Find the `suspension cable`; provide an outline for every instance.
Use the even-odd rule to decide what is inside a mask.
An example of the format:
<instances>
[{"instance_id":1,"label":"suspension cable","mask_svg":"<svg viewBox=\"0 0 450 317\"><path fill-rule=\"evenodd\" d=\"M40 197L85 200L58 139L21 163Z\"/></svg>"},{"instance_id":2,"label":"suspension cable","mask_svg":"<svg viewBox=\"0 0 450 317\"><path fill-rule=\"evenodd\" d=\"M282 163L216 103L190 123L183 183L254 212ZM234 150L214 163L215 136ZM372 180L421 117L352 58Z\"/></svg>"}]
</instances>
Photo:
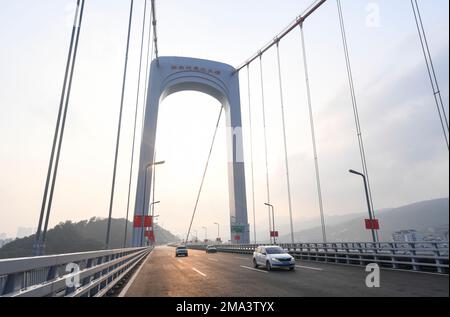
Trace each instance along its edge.
<instances>
[{"instance_id":1,"label":"suspension cable","mask_svg":"<svg viewBox=\"0 0 450 317\"><path fill-rule=\"evenodd\" d=\"M151 31L148 40L147 49L147 66L145 82L145 92L144 105L142 119L142 139L144 136L145 111L147 104L148 78L149 64L149 55L151 60L153 60L153 56L156 56L157 65L159 65L158 46L158 39L156 33L156 9L154 1L152 1L151 16L151 21L150 32L153 28L153 41L151 41L152 37L151 36ZM153 169L152 175L153 175L150 185L152 189L152 202L155 202L156 173L156 169ZM155 210L155 204L152 204L151 210L151 214L154 222ZM153 151L153 163L157 162L156 161L156 147ZM151 43L151 49L150 46L150 41Z\"/></svg>"},{"instance_id":2,"label":"suspension cable","mask_svg":"<svg viewBox=\"0 0 450 317\"><path fill-rule=\"evenodd\" d=\"M368 190L369 202L374 217L375 219L375 212L373 204L371 187L370 184L370 180L367 166L366 159L364 144L362 135L362 131L360 122L358 106L356 98L355 90L350 59L348 45L346 35L344 19L342 10L341 1L337 0L337 4L340 26L341 33L344 52L348 79L353 109L356 128L363 172L366 177ZM376 237L377 242L378 240L378 231L375 231Z\"/></svg>"},{"instance_id":3,"label":"suspension cable","mask_svg":"<svg viewBox=\"0 0 450 317\"><path fill-rule=\"evenodd\" d=\"M284 104L283 89L282 74L280 56L279 41L276 45L277 53L278 71L279 81L280 99L282 118L283 134L284 146L285 162L286 172L287 186L288 198L288 202L290 221L290 226L291 242L294 243L294 231L293 226L292 207L291 192L290 181L289 170L288 153L288 149L286 131L286 126L285 113Z\"/></svg>"},{"instance_id":4,"label":"suspension cable","mask_svg":"<svg viewBox=\"0 0 450 317\"><path fill-rule=\"evenodd\" d=\"M154 55L154 41L152 41L152 33L151 31L154 26L153 16L153 12L150 16L150 27L148 40L147 45L146 69L145 83L144 90L144 101L142 111L141 135L141 139L143 139L144 134L145 120L146 108L148 93L149 71L151 66L149 66L151 60L152 62ZM153 7L150 9L153 11Z\"/></svg>"},{"instance_id":5,"label":"suspension cable","mask_svg":"<svg viewBox=\"0 0 450 317\"><path fill-rule=\"evenodd\" d=\"M81 26L81 22L77 23L80 11L80 0L77 1L70 43L66 65L62 91L60 99L60 103L58 112L56 125L53 140L52 148L48 167L46 180L38 225L35 236L35 239L33 247L33 255L36 256L41 254L41 243L42 223L43 223L47 200L48 191L54 162L54 157L60 128L61 120L64 104L64 100L66 95L67 83L68 78L71 64L73 64L73 51L74 43L76 38L77 28Z\"/></svg>"},{"instance_id":6,"label":"suspension cable","mask_svg":"<svg viewBox=\"0 0 450 317\"><path fill-rule=\"evenodd\" d=\"M146 74L144 94L144 102L142 107L141 128L141 140L145 139L144 138L145 126L145 120L147 105L148 92L149 70L151 66L149 66L150 60L153 60L154 52L154 41L152 41L152 34L151 30L154 25L153 20L153 14L150 17L150 26L148 40L147 45L146 70ZM144 238L144 234L143 227L141 227L141 245L143 245ZM143 205L142 210L146 209L145 208L145 195L144 193L143 201ZM153 159L153 163L155 162L156 152L154 148ZM152 186L153 176L151 181L150 179L150 189L154 184Z\"/></svg>"},{"instance_id":7,"label":"suspension cable","mask_svg":"<svg viewBox=\"0 0 450 317\"><path fill-rule=\"evenodd\" d=\"M310 85L309 76L308 65L306 53L306 48L304 35L303 24L304 23L300 24L301 44L303 56L303 60L305 76L305 80L310 121L311 134L312 138L313 151L315 164L316 179L316 183L318 195L319 208L320 212L322 230L323 242L326 243L327 241L323 205L322 193L319 167L315 129L314 118L312 107L312 102Z\"/></svg>"},{"instance_id":8,"label":"suspension cable","mask_svg":"<svg viewBox=\"0 0 450 317\"><path fill-rule=\"evenodd\" d=\"M116 178L118 158L120 142L121 130L123 109L126 84L128 64L128 60L130 41L130 37L132 24L133 10L133 0L131 0L128 30L127 39L126 49L124 70L123 75L122 89L120 106L118 126L116 144L113 174L111 192L109 209L109 213L107 229L106 238L105 248L109 250L110 242L110 237L111 221L114 198L115 182Z\"/></svg>"},{"instance_id":9,"label":"suspension cable","mask_svg":"<svg viewBox=\"0 0 450 317\"><path fill-rule=\"evenodd\" d=\"M267 202L269 205L271 204L270 193L269 172L268 165L268 147L267 136L266 113L265 104L264 81L263 67L262 58L262 53L259 57L260 65L260 73L261 95L262 107L263 121L264 143L265 153L265 157L266 179L266 184ZM270 231L272 231L271 212L270 206L267 206L268 210L269 227L269 240L272 241L272 236L270 235Z\"/></svg>"},{"instance_id":10,"label":"suspension cable","mask_svg":"<svg viewBox=\"0 0 450 317\"><path fill-rule=\"evenodd\" d=\"M151 15L150 20L150 27L148 40L147 45L146 71L144 91L144 100L142 118L142 126L141 137L143 137L144 129L145 118L145 114L147 99L148 85L149 79L150 61L152 61L154 56L154 41L152 41L152 34L151 30L153 26L153 18Z\"/></svg>"},{"instance_id":11,"label":"suspension cable","mask_svg":"<svg viewBox=\"0 0 450 317\"><path fill-rule=\"evenodd\" d=\"M74 44L74 49L73 53L72 66L70 71L69 80L67 88L67 94L65 100L64 110L62 118L61 128L57 151L56 152L56 157L50 192L48 199L47 211L46 216L44 227L41 240L41 252L45 252L45 244L49 220L50 215L51 211L56 181L60 159L61 150L63 141L67 115L70 98L74 72L76 59L77 54L78 50L79 39L84 10L84 6L85 2L83 0L81 4L79 19L76 36Z\"/></svg>"},{"instance_id":12,"label":"suspension cable","mask_svg":"<svg viewBox=\"0 0 450 317\"><path fill-rule=\"evenodd\" d=\"M189 237L192 226L197 209L199 201L202 191L205 178L208 168L213 149L216 137L221 119L224 108L225 107L221 106L215 129L210 148L208 156L203 174L199 189L194 207L193 213L192 216L187 234L185 242L186 244L189 239Z\"/></svg>"},{"instance_id":13,"label":"suspension cable","mask_svg":"<svg viewBox=\"0 0 450 317\"><path fill-rule=\"evenodd\" d=\"M248 64L247 67L247 71L248 93L248 97L249 127L250 145L251 167L251 173L252 195L252 208L253 212L254 242L256 245L256 226L255 203L255 199L254 176L254 164L253 147L253 143L252 120L251 98L250 73L250 68Z\"/></svg>"},{"instance_id":14,"label":"suspension cable","mask_svg":"<svg viewBox=\"0 0 450 317\"><path fill-rule=\"evenodd\" d=\"M156 169L154 164L155 164L157 156L156 150L155 149L154 156L152 174L152 184L151 182L152 188L152 193L151 208L151 212L152 220L154 221L154 212L156 199L155 198L156 179ZM154 222L152 222L152 226L153 224Z\"/></svg>"},{"instance_id":15,"label":"suspension cable","mask_svg":"<svg viewBox=\"0 0 450 317\"><path fill-rule=\"evenodd\" d=\"M411 0L411 5L413 10L415 21L417 28L422 50L424 56L428 74L430 80L431 86L437 109L440 121L443 131L447 147L449 150L449 141L448 137L449 129L449 124L445 110L434 66L432 57L429 46L420 11L417 0Z\"/></svg>"},{"instance_id":16,"label":"suspension cable","mask_svg":"<svg viewBox=\"0 0 450 317\"><path fill-rule=\"evenodd\" d=\"M146 110L148 94L149 79L150 61L152 61L154 56L154 43L152 39L151 29L153 25L152 20L152 16L151 19L150 28L147 46L146 68L145 84L144 89L144 100L142 109L141 124L141 139L142 141L144 136L145 120Z\"/></svg>"},{"instance_id":17,"label":"suspension cable","mask_svg":"<svg viewBox=\"0 0 450 317\"><path fill-rule=\"evenodd\" d=\"M131 158L130 169L128 190L127 205L125 224L125 228L123 248L126 248L127 238L128 222L130 205L131 189L133 172L134 162L135 145L136 137L136 130L138 113L139 99L140 95L141 77L142 62L143 54L144 41L146 20L147 6L147 0L145 0L144 5L144 11L142 27L142 31L140 49L140 54L138 74L137 94L136 101L134 119L133 139L132 143Z\"/></svg>"}]
</instances>

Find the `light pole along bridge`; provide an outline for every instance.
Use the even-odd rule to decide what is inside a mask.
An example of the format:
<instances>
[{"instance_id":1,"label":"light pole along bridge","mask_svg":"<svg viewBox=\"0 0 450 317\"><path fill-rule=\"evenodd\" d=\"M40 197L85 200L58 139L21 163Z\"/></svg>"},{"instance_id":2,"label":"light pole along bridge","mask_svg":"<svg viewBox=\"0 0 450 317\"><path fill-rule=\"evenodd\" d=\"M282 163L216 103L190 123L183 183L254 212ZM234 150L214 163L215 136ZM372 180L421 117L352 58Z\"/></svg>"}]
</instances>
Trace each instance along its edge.
<instances>
[{"instance_id":1,"label":"light pole along bridge","mask_svg":"<svg viewBox=\"0 0 450 317\"><path fill-rule=\"evenodd\" d=\"M122 123L122 117L127 77L131 27L135 2L131 0L122 87L109 209L109 221L106 233L104 250L71 254L45 255L45 244L70 98L70 94L85 6L85 0L78 0L67 61L63 87L34 247L34 257L28 258L0 260L0 296L271 296L448 296L448 242L394 243L380 241L373 225L376 217L354 82L343 10L340 0L335 1L344 52L351 106L354 115L356 136L361 162L361 174L364 178L371 228L374 234L372 242L334 243L327 241L318 150L315 137L314 100L310 85L304 25L329 0L316 0L284 30L242 64L236 67L213 61L180 57L159 57L155 0L145 1L142 30L139 78L145 73L145 93L142 136L145 141L140 146L137 188L134 209L133 248L125 248L127 243L125 234L123 249L110 250L111 223ZM155 144L159 103L167 96L185 90L199 91L215 97L222 105L189 227L186 240L190 235L220 120L224 114L227 127L227 144L230 161L228 171L230 203L230 233L234 244L218 245L219 254L205 255L204 245L189 244L191 257L175 260L173 247L154 247L152 192L156 165ZM250 241L256 241L252 121L253 94L251 90L252 66L256 64L261 76L256 80L261 87L265 149L267 197L265 202L270 216L271 200L268 168L265 94L268 87L264 86L265 53L275 49L277 60L277 74L279 86L271 89L276 89L281 107L286 180L286 197L289 209L291 244L280 244L299 261L295 272L270 272L251 267L251 255L257 246ZM322 242L307 244L294 241L292 214L292 201L285 112L281 43L289 33L299 31L307 101L302 101L308 105L315 169L316 185L322 232ZM412 0L411 4L432 89L430 95L435 103L438 116L448 151L448 121L417 1ZM239 81L247 80L250 136L250 178L245 173ZM368 288L365 283L365 266L373 263L382 268L382 288ZM134 159L139 99L137 97L126 219L129 218ZM147 56L143 56L145 31L148 35ZM247 213L248 204L252 212L253 230L250 225ZM251 196L247 205L246 185L251 187ZM148 9L150 12L149 30L145 30ZM271 231L275 231L273 213L272 209Z\"/></svg>"}]
</instances>

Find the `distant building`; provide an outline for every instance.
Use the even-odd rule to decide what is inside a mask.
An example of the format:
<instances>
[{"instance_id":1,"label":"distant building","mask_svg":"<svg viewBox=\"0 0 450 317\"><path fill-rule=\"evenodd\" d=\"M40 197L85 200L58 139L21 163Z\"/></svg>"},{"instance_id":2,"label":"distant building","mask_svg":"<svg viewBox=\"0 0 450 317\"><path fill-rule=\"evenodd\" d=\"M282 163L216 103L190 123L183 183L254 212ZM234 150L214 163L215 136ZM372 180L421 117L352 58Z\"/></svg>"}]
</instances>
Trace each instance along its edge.
<instances>
[{"instance_id":1,"label":"distant building","mask_svg":"<svg viewBox=\"0 0 450 317\"><path fill-rule=\"evenodd\" d=\"M0 240L5 240L7 237L6 233L0 233Z\"/></svg>"},{"instance_id":2,"label":"distant building","mask_svg":"<svg viewBox=\"0 0 450 317\"><path fill-rule=\"evenodd\" d=\"M19 227L17 231L17 235L16 236L18 239L26 237L33 235L35 230L32 228Z\"/></svg>"},{"instance_id":3,"label":"distant building","mask_svg":"<svg viewBox=\"0 0 450 317\"><path fill-rule=\"evenodd\" d=\"M418 232L415 230L402 230L395 232L392 234L392 238L394 242L413 242L424 241L425 237L423 233Z\"/></svg>"}]
</instances>

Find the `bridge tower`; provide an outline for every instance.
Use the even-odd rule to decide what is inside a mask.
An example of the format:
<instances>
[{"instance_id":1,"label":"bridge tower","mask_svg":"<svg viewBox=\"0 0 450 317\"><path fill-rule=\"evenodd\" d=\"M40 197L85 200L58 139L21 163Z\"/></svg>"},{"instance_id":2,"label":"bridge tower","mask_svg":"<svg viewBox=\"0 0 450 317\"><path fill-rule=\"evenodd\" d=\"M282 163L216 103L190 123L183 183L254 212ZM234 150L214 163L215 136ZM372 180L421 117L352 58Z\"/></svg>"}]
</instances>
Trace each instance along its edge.
<instances>
[{"instance_id":1,"label":"bridge tower","mask_svg":"<svg viewBox=\"0 0 450 317\"><path fill-rule=\"evenodd\" d=\"M212 61L180 57L160 57L153 61L151 66L143 136L140 152L140 157L134 216L146 216L149 212L151 182L153 169L148 167L154 160L157 123L160 103L168 96L177 92L190 90L205 93L215 98L223 105L225 112L227 132L228 162L229 197L231 238L234 243L244 244L250 242L247 210L243 145L241 112L239 82L238 72L231 66L221 63ZM133 247L141 246L144 240L142 228L133 227Z\"/></svg>"}]
</instances>

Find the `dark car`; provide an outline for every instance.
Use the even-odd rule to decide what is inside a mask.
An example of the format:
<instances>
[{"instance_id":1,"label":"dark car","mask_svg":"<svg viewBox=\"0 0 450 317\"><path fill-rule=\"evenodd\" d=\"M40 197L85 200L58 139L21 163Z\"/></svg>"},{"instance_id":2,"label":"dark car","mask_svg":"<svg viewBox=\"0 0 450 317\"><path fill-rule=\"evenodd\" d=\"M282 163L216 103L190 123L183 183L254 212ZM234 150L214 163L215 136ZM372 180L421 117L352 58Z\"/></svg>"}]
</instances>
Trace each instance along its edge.
<instances>
[{"instance_id":1,"label":"dark car","mask_svg":"<svg viewBox=\"0 0 450 317\"><path fill-rule=\"evenodd\" d=\"M214 246L207 246L206 251L206 253L217 253L217 248Z\"/></svg>"},{"instance_id":2,"label":"dark car","mask_svg":"<svg viewBox=\"0 0 450 317\"><path fill-rule=\"evenodd\" d=\"M184 256L187 257L188 255L188 249L184 246L179 246L176 248L175 255L176 257L180 256Z\"/></svg>"}]
</instances>

